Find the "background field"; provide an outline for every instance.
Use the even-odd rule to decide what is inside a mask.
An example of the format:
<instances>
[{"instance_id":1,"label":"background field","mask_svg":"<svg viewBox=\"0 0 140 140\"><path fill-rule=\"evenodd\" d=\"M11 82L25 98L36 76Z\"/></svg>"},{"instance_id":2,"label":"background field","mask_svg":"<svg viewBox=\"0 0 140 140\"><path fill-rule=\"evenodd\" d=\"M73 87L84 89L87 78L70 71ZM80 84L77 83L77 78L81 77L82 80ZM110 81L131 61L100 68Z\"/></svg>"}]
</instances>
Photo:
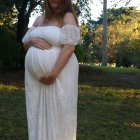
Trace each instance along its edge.
<instances>
[{"instance_id":1,"label":"background field","mask_svg":"<svg viewBox=\"0 0 140 140\"><path fill-rule=\"evenodd\" d=\"M77 140L140 140L140 70L136 69L129 69L119 68L99 67L84 65L80 65L79 87L78 110L78 121L77 136ZM24 71L15 71L7 73L1 73L0 76L1 77L0 82L0 140L27 140L27 130L26 113L25 106L24 85L23 81L24 77Z\"/></svg>"}]
</instances>

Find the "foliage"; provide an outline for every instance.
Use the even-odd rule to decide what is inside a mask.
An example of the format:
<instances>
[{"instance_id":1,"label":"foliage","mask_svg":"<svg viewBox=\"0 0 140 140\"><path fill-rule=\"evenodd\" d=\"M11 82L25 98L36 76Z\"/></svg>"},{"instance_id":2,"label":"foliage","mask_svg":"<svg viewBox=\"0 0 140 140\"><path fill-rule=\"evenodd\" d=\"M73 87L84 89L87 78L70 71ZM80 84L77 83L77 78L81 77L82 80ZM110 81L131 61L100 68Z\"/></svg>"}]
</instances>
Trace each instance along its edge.
<instances>
[{"instance_id":1,"label":"foliage","mask_svg":"<svg viewBox=\"0 0 140 140\"><path fill-rule=\"evenodd\" d=\"M85 22L85 20L90 20L91 18L91 11L89 10L91 10L89 6L89 2L91 4L93 4L94 0L76 0L76 3L74 5L76 14L79 18L80 15L82 17L82 21Z\"/></svg>"},{"instance_id":2,"label":"foliage","mask_svg":"<svg viewBox=\"0 0 140 140\"><path fill-rule=\"evenodd\" d=\"M130 16L129 17L133 15L134 17L133 12L134 14L139 12L136 10L136 7L122 7L118 8L112 7L114 8L108 8L107 11L108 18L107 19L108 24L112 23L110 22L116 22L114 21L120 20L126 17L126 16ZM93 22L94 26L101 25L103 22L103 12L98 19L99 20L95 21L92 20L89 22Z\"/></svg>"},{"instance_id":3,"label":"foliage","mask_svg":"<svg viewBox=\"0 0 140 140\"><path fill-rule=\"evenodd\" d=\"M81 38L80 39L80 43L76 48L76 54L78 58L79 62L84 62L89 63L92 58L93 54L92 56L93 51L92 48L92 42L91 44L92 40L92 35L90 31L90 28L84 23L82 23L80 27Z\"/></svg>"},{"instance_id":4,"label":"foliage","mask_svg":"<svg viewBox=\"0 0 140 140\"><path fill-rule=\"evenodd\" d=\"M133 66L134 68L134 66L138 68L140 68L140 61L139 63L140 57L140 39L135 39L131 40L125 40L121 43L119 45L118 49L117 62L117 66L123 66L128 67Z\"/></svg>"},{"instance_id":5,"label":"foliage","mask_svg":"<svg viewBox=\"0 0 140 140\"><path fill-rule=\"evenodd\" d=\"M20 45L17 41L16 36L16 30L17 14L18 14L16 9L13 3L14 2L13 0L9 2L8 0L4 1L0 1L0 35L0 71L5 71L13 69L19 68L20 64Z\"/></svg>"},{"instance_id":6,"label":"foliage","mask_svg":"<svg viewBox=\"0 0 140 140\"><path fill-rule=\"evenodd\" d=\"M114 16L114 19L112 18L110 18L108 25L108 62L111 63L117 63L117 66L124 66L128 67L132 65L139 67L140 63L139 65L138 58L139 60L138 53L139 55L138 51L140 48L140 43L139 45L140 39L139 40L140 34L140 23L139 25L140 19L140 11L135 9L136 8L128 8L126 11L126 7L123 14L119 15L119 11L116 15L118 14L118 16ZM93 44L101 49L102 45L102 25L98 24L96 27L94 32L95 36ZM111 15L109 15L109 17L113 17L112 15L117 11L121 10L121 12L123 8L118 9L111 13ZM110 10L108 11L113 11L114 9Z\"/></svg>"},{"instance_id":7,"label":"foliage","mask_svg":"<svg viewBox=\"0 0 140 140\"><path fill-rule=\"evenodd\" d=\"M0 8L0 27L4 29L13 30L15 30L15 25L14 25L17 21L17 14L18 14L16 9L13 3L12 3L13 1L8 2L7 0L5 1L0 1L0 5L1 3Z\"/></svg>"},{"instance_id":8,"label":"foliage","mask_svg":"<svg viewBox=\"0 0 140 140\"><path fill-rule=\"evenodd\" d=\"M17 43L16 39L16 35L14 31L10 31L6 29L0 28L0 35L1 33L0 38L1 41L0 46L0 54L1 52L0 59L0 71L6 71L4 70L8 71L6 70L16 69L20 67L20 46L19 48L20 44L18 43Z\"/></svg>"}]
</instances>

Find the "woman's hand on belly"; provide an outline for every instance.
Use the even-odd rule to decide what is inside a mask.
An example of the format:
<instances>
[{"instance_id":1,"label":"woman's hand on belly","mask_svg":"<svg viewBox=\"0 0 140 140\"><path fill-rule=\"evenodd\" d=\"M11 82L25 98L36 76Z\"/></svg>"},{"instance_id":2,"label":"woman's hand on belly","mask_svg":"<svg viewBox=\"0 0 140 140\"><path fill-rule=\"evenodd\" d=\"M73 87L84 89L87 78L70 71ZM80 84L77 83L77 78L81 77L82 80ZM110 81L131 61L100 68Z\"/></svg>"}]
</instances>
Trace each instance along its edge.
<instances>
[{"instance_id":1,"label":"woman's hand on belly","mask_svg":"<svg viewBox=\"0 0 140 140\"><path fill-rule=\"evenodd\" d=\"M39 79L41 83L42 82L44 84L49 85L53 84L56 78L56 76L51 73L49 73L43 76Z\"/></svg>"},{"instance_id":2,"label":"woman's hand on belly","mask_svg":"<svg viewBox=\"0 0 140 140\"><path fill-rule=\"evenodd\" d=\"M51 49L52 48L51 44L50 44L46 41L44 39L38 38L30 38L30 40L29 41L24 43L24 48L27 49L32 46L34 46L40 49L44 49L42 50L47 49Z\"/></svg>"},{"instance_id":3,"label":"woman's hand on belly","mask_svg":"<svg viewBox=\"0 0 140 140\"><path fill-rule=\"evenodd\" d=\"M39 38L31 38L31 40L30 40L33 45L34 46L41 49L51 49L52 47L48 42L43 39Z\"/></svg>"}]
</instances>

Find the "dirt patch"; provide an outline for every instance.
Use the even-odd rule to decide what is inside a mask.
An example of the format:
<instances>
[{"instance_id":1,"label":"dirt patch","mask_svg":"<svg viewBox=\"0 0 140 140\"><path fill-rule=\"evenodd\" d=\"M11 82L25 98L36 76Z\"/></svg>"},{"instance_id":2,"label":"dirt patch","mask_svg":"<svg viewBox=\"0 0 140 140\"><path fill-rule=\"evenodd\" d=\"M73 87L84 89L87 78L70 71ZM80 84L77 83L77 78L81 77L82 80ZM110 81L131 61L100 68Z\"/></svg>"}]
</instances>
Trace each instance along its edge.
<instances>
[{"instance_id":1,"label":"dirt patch","mask_svg":"<svg viewBox=\"0 0 140 140\"><path fill-rule=\"evenodd\" d=\"M92 68L87 66L80 66L79 75L79 83L88 83L92 84L96 86L101 86L116 87L127 88L131 88L140 89L140 76L135 75L131 74L113 73L102 72L101 70ZM22 71L12 71L5 73L0 73L0 83L3 84L9 85L13 85L17 87L24 87L24 70Z\"/></svg>"}]
</instances>

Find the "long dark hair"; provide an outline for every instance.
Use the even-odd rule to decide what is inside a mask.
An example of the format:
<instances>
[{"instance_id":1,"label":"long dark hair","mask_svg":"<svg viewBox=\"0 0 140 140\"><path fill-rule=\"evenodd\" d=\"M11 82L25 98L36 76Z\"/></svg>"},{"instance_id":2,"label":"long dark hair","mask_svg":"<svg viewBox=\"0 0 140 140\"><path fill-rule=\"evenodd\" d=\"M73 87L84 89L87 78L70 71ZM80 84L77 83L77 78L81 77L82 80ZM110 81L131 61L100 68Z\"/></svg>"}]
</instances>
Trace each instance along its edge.
<instances>
[{"instance_id":1,"label":"long dark hair","mask_svg":"<svg viewBox=\"0 0 140 140\"><path fill-rule=\"evenodd\" d=\"M45 6L44 4L45 12L45 16L47 20L48 18L48 20L53 17L57 18L59 20L57 21L62 21L64 17L64 15L68 12L72 13L74 16L77 23L78 25L78 21L76 15L74 11L74 8L71 0L60 0L60 2L58 10L54 12L52 8L51 9L51 4L50 6L49 0L45 0Z\"/></svg>"}]
</instances>

